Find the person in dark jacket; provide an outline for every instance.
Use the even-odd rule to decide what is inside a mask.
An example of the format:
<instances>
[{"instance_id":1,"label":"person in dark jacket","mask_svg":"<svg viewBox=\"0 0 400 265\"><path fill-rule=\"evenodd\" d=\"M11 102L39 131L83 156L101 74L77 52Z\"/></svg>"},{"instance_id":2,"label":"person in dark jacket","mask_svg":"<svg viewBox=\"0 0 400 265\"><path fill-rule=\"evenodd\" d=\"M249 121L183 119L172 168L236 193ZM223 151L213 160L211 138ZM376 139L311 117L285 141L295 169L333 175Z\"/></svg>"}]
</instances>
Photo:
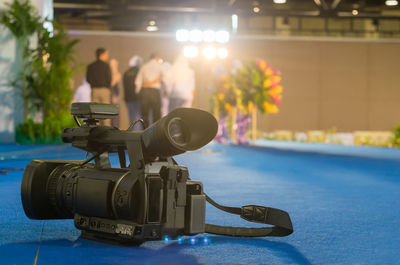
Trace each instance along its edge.
<instances>
[{"instance_id":1,"label":"person in dark jacket","mask_svg":"<svg viewBox=\"0 0 400 265\"><path fill-rule=\"evenodd\" d=\"M96 61L90 64L87 68L86 78L92 89L91 97L93 102L104 103L111 104L111 90L110 92L112 78L109 64L107 63L109 55L107 50L103 48L98 48L96 51ZM109 125L111 124L110 120L105 120L104 125Z\"/></svg>"},{"instance_id":2,"label":"person in dark jacket","mask_svg":"<svg viewBox=\"0 0 400 265\"><path fill-rule=\"evenodd\" d=\"M135 90L136 89L135 80L140 68L143 59L139 56L133 56L129 62L129 69L124 73L123 77L124 97L126 105L128 110L129 116L129 121L132 122L137 120L141 118L141 107L139 97ZM139 130L143 129L140 123L136 123L138 124L133 128Z\"/></svg>"}]
</instances>

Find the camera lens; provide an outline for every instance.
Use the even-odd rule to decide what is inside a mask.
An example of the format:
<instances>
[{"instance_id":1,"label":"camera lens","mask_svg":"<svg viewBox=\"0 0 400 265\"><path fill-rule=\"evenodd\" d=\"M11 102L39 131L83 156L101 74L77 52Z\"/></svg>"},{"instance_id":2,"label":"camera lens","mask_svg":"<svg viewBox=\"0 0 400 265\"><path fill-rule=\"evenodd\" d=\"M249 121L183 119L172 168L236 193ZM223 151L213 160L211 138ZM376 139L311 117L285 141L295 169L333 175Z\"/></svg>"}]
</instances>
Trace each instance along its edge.
<instances>
[{"instance_id":1,"label":"camera lens","mask_svg":"<svg viewBox=\"0 0 400 265\"><path fill-rule=\"evenodd\" d=\"M175 118L171 119L168 124L168 132L175 144L179 145L183 145L187 144L188 140L188 131L186 128L185 124L182 120L181 118Z\"/></svg>"},{"instance_id":2,"label":"camera lens","mask_svg":"<svg viewBox=\"0 0 400 265\"><path fill-rule=\"evenodd\" d=\"M69 219L73 218L75 213L89 216L93 216L105 218L114 218L115 213L113 212L115 201L112 194L115 183L124 183L119 180L129 173L129 169L110 171L104 171L96 169L89 165L83 167L79 165L78 161L50 161L34 160L29 163L23 177L21 188L21 195L24 211L29 218L36 219ZM121 218L136 219L136 212L132 210L138 208L137 203L140 192L138 184L132 190L133 195L130 197L132 200L127 209L119 210L118 214Z\"/></svg>"}]
</instances>

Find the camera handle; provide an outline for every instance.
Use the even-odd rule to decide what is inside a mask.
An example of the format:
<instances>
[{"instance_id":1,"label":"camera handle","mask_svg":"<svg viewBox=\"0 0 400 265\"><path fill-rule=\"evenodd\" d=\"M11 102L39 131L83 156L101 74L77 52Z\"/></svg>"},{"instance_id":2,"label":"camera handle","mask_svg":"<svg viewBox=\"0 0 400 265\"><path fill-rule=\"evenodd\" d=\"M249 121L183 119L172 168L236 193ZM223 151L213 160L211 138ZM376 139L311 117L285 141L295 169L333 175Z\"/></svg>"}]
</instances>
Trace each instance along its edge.
<instances>
[{"instance_id":1,"label":"camera handle","mask_svg":"<svg viewBox=\"0 0 400 265\"><path fill-rule=\"evenodd\" d=\"M273 227L252 228L242 227L234 227L222 226L210 224L206 224L205 231L207 233L230 236L249 237L259 237L270 236L281 237L289 235L293 232L293 226L289 214L282 210L274 208L254 205L241 206L241 208L224 206L217 203L206 194L205 193L207 202L219 209L228 213L240 215L240 217L250 222L263 223L273 225Z\"/></svg>"}]
</instances>

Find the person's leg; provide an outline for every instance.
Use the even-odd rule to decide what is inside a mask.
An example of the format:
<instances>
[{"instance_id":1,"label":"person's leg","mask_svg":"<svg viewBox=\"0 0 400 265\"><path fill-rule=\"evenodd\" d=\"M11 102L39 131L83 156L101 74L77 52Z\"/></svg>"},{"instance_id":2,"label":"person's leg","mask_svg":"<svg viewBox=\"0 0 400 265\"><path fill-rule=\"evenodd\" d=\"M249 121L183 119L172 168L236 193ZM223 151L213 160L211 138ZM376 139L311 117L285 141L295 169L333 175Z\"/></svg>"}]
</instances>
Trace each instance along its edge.
<instances>
[{"instance_id":1,"label":"person's leg","mask_svg":"<svg viewBox=\"0 0 400 265\"><path fill-rule=\"evenodd\" d=\"M138 100L134 101L126 101L126 105L128 110L129 118L129 124L136 121L140 119L142 119L140 101ZM143 125L139 122L131 129L134 130L143 130Z\"/></svg>"},{"instance_id":2,"label":"person's leg","mask_svg":"<svg viewBox=\"0 0 400 265\"><path fill-rule=\"evenodd\" d=\"M161 115L164 116L168 114L169 110L169 97L167 96L162 96L161 99Z\"/></svg>"},{"instance_id":3,"label":"person's leg","mask_svg":"<svg viewBox=\"0 0 400 265\"><path fill-rule=\"evenodd\" d=\"M150 125L154 123L154 119L153 110L151 107L149 110L149 120L148 120Z\"/></svg>"},{"instance_id":4,"label":"person's leg","mask_svg":"<svg viewBox=\"0 0 400 265\"><path fill-rule=\"evenodd\" d=\"M110 89L106 88L102 88L102 103L107 104L111 104L111 93Z\"/></svg>"},{"instance_id":5,"label":"person's leg","mask_svg":"<svg viewBox=\"0 0 400 265\"><path fill-rule=\"evenodd\" d=\"M170 98L169 101L168 109L169 111L170 112L176 108L177 104L177 98Z\"/></svg>"},{"instance_id":6,"label":"person's leg","mask_svg":"<svg viewBox=\"0 0 400 265\"><path fill-rule=\"evenodd\" d=\"M132 102L133 118L135 120L137 120L142 118L141 108L141 104L139 100L135 101Z\"/></svg>"},{"instance_id":7,"label":"person's leg","mask_svg":"<svg viewBox=\"0 0 400 265\"><path fill-rule=\"evenodd\" d=\"M95 88L91 90L91 98L92 102L100 102L100 93L99 93L97 88Z\"/></svg>"},{"instance_id":8,"label":"person's leg","mask_svg":"<svg viewBox=\"0 0 400 265\"><path fill-rule=\"evenodd\" d=\"M140 103L141 107L142 119L144 120L145 124L145 126L149 126L149 110L151 106L151 99L149 95L149 88L143 88L141 92L141 101Z\"/></svg>"},{"instance_id":9,"label":"person's leg","mask_svg":"<svg viewBox=\"0 0 400 265\"><path fill-rule=\"evenodd\" d=\"M119 128L120 124L120 118L119 113L117 116L112 119L111 120L111 125L114 127ZM115 105L119 108L117 109L120 109L120 106L119 105Z\"/></svg>"},{"instance_id":10,"label":"person's leg","mask_svg":"<svg viewBox=\"0 0 400 265\"><path fill-rule=\"evenodd\" d=\"M134 112L133 107L134 109L133 102L131 101L125 101L125 104L127 108L128 112L129 123L132 123L130 122L134 121Z\"/></svg>"},{"instance_id":11,"label":"person's leg","mask_svg":"<svg viewBox=\"0 0 400 265\"><path fill-rule=\"evenodd\" d=\"M133 120L134 121L141 119L142 119L141 104L139 100L135 100L137 101L132 101ZM138 122L134 127L133 130L143 130L144 128L142 123Z\"/></svg>"},{"instance_id":12,"label":"person's leg","mask_svg":"<svg viewBox=\"0 0 400 265\"><path fill-rule=\"evenodd\" d=\"M111 93L109 89L107 88L96 88L92 90L92 101L94 102L106 104L110 104L111 102Z\"/></svg>"},{"instance_id":13,"label":"person's leg","mask_svg":"<svg viewBox=\"0 0 400 265\"><path fill-rule=\"evenodd\" d=\"M157 122L161 117L161 99L160 90L158 89L153 89L152 92L152 99L153 103L152 105L153 123Z\"/></svg>"},{"instance_id":14,"label":"person's leg","mask_svg":"<svg viewBox=\"0 0 400 265\"><path fill-rule=\"evenodd\" d=\"M110 104L111 98L110 90L107 88L93 88L91 94L92 92L92 102ZM99 123L102 125L110 126L111 124L111 120L108 119Z\"/></svg>"},{"instance_id":15,"label":"person's leg","mask_svg":"<svg viewBox=\"0 0 400 265\"><path fill-rule=\"evenodd\" d=\"M111 93L110 89L106 88L99 88L100 92L99 99L100 99L100 103L109 104L111 104ZM105 119L103 125L107 126L111 126L111 120L109 119Z\"/></svg>"}]
</instances>

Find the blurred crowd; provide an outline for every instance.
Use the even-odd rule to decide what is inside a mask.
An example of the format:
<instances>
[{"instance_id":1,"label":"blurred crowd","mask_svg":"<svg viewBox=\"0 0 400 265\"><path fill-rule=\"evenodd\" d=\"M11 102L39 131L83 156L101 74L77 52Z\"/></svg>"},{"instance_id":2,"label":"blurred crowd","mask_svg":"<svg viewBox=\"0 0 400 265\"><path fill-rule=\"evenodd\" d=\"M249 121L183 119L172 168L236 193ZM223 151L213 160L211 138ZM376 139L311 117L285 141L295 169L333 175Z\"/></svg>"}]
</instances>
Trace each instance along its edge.
<instances>
[{"instance_id":1,"label":"blurred crowd","mask_svg":"<svg viewBox=\"0 0 400 265\"><path fill-rule=\"evenodd\" d=\"M74 102L86 102L111 103L116 105L120 105L119 98L123 88L123 99L127 108L131 124L138 120L142 119L144 123L138 123L132 128L135 130L141 130L155 122L176 108L185 107L191 107L193 99L195 84L195 75L186 58L182 55L178 56L172 65L164 60L157 54L153 53L148 61L143 63L143 59L137 55L133 56L129 61L129 67L122 75L119 71L118 66L118 61L114 59L109 60L109 52L103 48L98 48L95 53L97 59L87 67L86 76L81 85L76 89L74 97ZM105 120L103 124L119 127L119 117L110 120Z\"/></svg>"}]
</instances>

